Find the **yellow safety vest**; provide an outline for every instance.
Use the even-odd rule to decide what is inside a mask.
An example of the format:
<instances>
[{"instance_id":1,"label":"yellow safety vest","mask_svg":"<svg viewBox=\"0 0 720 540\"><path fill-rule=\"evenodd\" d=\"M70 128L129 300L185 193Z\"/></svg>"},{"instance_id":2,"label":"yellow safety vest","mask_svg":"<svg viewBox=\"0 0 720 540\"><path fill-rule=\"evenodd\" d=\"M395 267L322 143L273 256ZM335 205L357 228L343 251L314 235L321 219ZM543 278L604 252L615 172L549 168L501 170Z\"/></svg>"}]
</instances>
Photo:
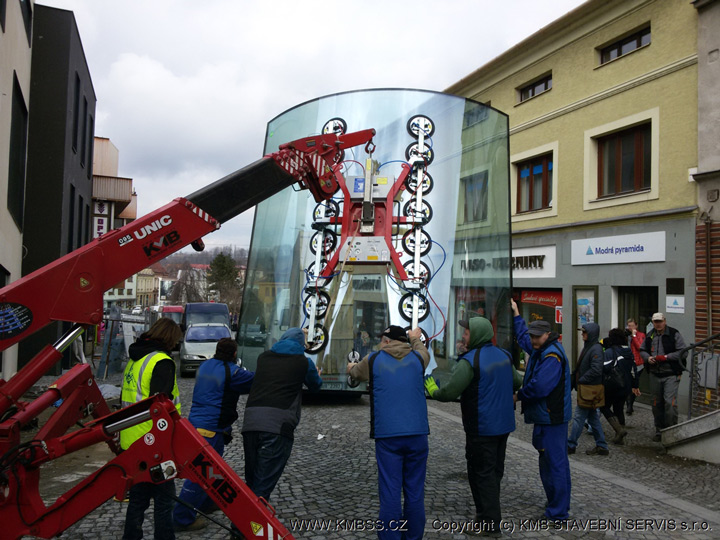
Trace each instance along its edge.
<instances>
[{"instance_id":1,"label":"yellow safety vest","mask_svg":"<svg viewBox=\"0 0 720 540\"><path fill-rule=\"evenodd\" d=\"M150 397L150 383L155 365L161 360L172 359L166 353L159 351L147 355L138 361L128 361L124 373L121 396L122 406L126 407ZM121 431L120 436L121 449L127 449L137 440L149 432L152 426L152 420L144 422ZM180 414L181 408L177 381L175 376L173 390L173 402Z\"/></svg>"}]
</instances>

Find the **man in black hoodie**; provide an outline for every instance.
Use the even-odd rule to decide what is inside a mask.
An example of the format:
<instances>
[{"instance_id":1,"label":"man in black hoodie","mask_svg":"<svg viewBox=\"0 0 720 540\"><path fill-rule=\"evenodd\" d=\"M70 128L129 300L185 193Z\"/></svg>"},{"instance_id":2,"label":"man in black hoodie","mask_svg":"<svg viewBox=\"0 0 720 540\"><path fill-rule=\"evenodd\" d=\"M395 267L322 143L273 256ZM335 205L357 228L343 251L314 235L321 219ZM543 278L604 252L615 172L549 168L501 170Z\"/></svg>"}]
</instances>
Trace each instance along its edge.
<instances>
[{"instance_id":1,"label":"man in black hoodie","mask_svg":"<svg viewBox=\"0 0 720 540\"><path fill-rule=\"evenodd\" d=\"M599 341L600 327L595 323L586 323L582 328L582 336L585 343L579 359L577 368L573 378L578 388L582 385L602 385L603 381L604 351ZM568 440L568 454L575 454L578 440L583 430L585 420L590 426L597 446L585 452L589 455L609 455L609 450L605 438L599 415L596 407L604 405L604 401L589 408L580 405L579 401L574 413L571 434Z\"/></svg>"}]
</instances>

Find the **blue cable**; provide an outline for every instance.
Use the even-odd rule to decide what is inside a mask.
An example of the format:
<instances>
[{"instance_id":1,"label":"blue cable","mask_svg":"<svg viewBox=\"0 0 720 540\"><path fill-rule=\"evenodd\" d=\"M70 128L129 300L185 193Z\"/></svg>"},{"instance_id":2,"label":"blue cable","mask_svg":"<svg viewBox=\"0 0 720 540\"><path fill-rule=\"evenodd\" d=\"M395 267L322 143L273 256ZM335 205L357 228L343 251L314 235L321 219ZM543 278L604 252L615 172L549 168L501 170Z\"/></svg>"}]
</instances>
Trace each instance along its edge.
<instances>
[{"instance_id":1,"label":"blue cable","mask_svg":"<svg viewBox=\"0 0 720 540\"><path fill-rule=\"evenodd\" d=\"M401 160L392 160L379 165L378 170L378 171L383 167L388 164L393 163L404 163L410 166L410 165L407 161Z\"/></svg>"},{"instance_id":2,"label":"blue cable","mask_svg":"<svg viewBox=\"0 0 720 540\"><path fill-rule=\"evenodd\" d=\"M443 253L443 260L441 264L435 272L430 278L427 283L427 287L429 287L430 283L439 272L442 268L446 261L446 252L442 245L435 241L431 239L431 242L439 246Z\"/></svg>"}]
</instances>

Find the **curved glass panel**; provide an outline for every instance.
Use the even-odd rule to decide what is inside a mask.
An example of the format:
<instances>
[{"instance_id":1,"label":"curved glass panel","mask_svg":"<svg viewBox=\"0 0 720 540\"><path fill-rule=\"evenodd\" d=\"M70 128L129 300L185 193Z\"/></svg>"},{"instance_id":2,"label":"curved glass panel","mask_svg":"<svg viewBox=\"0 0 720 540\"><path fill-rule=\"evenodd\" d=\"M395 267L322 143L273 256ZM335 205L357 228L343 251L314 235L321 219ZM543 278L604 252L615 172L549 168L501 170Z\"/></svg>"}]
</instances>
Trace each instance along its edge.
<instances>
[{"instance_id":1,"label":"curved glass panel","mask_svg":"<svg viewBox=\"0 0 720 540\"><path fill-rule=\"evenodd\" d=\"M428 338L432 360L428 369L442 380L454 364L461 349L459 320L482 314L494 323L496 344L508 347L512 337L509 295L511 280L510 250L508 116L481 104L445 94L411 90L367 90L323 97L286 111L268 123L265 153L273 152L283 143L335 129L345 129L347 133L375 128L374 153L368 154L364 145L346 150L341 168L343 185L331 203L318 206L308 191L285 190L257 206L238 336L244 366L253 371L259 353L273 345L290 326L311 327L316 336L312 357L323 370L324 390L350 390L345 372L348 359L375 351L382 331L390 324L411 327L414 315ZM363 383L355 390L366 390Z\"/></svg>"}]
</instances>

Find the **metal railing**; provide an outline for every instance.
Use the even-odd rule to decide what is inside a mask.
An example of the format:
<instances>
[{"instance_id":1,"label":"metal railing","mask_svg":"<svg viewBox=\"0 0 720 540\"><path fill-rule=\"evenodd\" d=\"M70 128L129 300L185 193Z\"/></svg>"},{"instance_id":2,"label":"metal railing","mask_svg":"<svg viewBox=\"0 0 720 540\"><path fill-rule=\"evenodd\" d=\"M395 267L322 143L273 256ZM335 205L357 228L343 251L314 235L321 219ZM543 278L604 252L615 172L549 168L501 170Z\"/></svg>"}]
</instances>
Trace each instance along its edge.
<instances>
[{"instance_id":1,"label":"metal railing","mask_svg":"<svg viewBox=\"0 0 720 540\"><path fill-rule=\"evenodd\" d=\"M690 383L687 414L689 421L694 415L694 389L700 386L717 389L718 361L719 353L716 353L716 349L720 349L720 343L715 343L715 341L720 340L720 333L717 333L696 343L694 343L682 349L681 353L688 353L683 366L690 374ZM698 362L698 357L702 357L702 362ZM705 385L700 384L704 379ZM710 369L714 365L714 372ZM714 380L709 380L709 376ZM704 346L709 343L709 346Z\"/></svg>"}]
</instances>

